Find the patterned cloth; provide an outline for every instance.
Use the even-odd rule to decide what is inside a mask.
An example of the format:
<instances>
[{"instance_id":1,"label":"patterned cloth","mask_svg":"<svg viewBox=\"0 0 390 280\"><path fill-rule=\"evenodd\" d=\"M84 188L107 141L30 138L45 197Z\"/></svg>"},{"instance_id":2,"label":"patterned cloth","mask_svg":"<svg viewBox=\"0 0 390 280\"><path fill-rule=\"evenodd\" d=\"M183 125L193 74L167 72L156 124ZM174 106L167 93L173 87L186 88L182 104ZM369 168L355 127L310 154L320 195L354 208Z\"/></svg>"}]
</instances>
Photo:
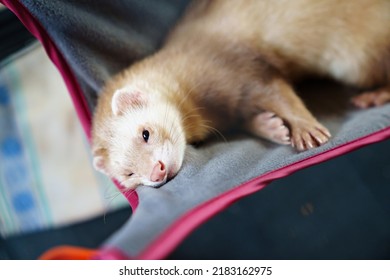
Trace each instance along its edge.
<instances>
[{"instance_id":1,"label":"patterned cloth","mask_svg":"<svg viewBox=\"0 0 390 280\"><path fill-rule=\"evenodd\" d=\"M75 113L68 93L60 76L40 46L34 45L0 65L0 235L6 236L38 230L80 221L129 204L117 191L109 179L95 172L91 166L89 147Z\"/></svg>"}]
</instances>

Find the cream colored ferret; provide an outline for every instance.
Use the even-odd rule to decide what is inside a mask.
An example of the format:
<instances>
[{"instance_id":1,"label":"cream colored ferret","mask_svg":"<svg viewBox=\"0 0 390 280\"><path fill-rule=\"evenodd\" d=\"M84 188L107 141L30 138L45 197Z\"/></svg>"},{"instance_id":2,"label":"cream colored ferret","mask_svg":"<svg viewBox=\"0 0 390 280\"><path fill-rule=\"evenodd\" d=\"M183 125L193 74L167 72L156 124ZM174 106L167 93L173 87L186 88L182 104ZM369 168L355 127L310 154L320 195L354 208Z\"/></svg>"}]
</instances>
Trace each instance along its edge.
<instances>
[{"instance_id":1,"label":"cream colored ferret","mask_svg":"<svg viewBox=\"0 0 390 280\"><path fill-rule=\"evenodd\" d=\"M240 127L251 134L282 144L289 144L301 151L324 144L330 137L329 131L314 118L294 91L291 83L308 75L324 76L352 86L371 90L356 97L353 101L359 107L377 106L390 101L390 0L265 0L195 0L184 17L173 30L161 50L126 69L108 82L100 95L93 121L93 150L95 167L128 188L134 188L139 185L159 186L177 174L182 165L186 144L203 140L214 130L223 132L233 127Z\"/></svg>"}]
</instances>

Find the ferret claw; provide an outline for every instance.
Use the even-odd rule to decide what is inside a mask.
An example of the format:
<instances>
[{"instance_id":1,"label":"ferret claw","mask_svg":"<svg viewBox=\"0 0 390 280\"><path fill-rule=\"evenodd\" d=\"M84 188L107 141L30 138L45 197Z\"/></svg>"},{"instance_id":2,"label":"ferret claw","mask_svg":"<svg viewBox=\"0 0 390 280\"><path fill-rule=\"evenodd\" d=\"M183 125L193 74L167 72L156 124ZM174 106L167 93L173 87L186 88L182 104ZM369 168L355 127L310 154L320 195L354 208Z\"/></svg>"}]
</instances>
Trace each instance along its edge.
<instances>
[{"instance_id":1,"label":"ferret claw","mask_svg":"<svg viewBox=\"0 0 390 280\"><path fill-rule=\"evenodd\" d=\"M327 129L318 123L314 125L312 124L305 123L298 125L292 125L292 146L299 151L303 151L317 147L321 146L327 142L331 136L331 135Z\"/></svg>"}]
</instances>

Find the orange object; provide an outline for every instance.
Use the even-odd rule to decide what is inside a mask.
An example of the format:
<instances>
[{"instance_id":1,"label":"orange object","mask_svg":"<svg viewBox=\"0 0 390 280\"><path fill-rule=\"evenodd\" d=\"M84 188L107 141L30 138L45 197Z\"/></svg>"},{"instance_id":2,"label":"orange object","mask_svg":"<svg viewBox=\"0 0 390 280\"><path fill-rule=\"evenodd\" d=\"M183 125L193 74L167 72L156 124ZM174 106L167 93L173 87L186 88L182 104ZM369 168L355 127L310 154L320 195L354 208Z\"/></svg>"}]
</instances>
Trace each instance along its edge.
<instances>
[{"instance_id":1,"label":"orange object","mask_svg":"<svg viewBox=\"0 0 390 280\"><path fill-rule=\"evenodd\" d=\"M97 252L99 250L92 249L88 249L80 247L68 246L59 246L51 249L42 254L39 258L41 260L88 260L93 259L93 257Z\"/></svg>"}]
</instances>

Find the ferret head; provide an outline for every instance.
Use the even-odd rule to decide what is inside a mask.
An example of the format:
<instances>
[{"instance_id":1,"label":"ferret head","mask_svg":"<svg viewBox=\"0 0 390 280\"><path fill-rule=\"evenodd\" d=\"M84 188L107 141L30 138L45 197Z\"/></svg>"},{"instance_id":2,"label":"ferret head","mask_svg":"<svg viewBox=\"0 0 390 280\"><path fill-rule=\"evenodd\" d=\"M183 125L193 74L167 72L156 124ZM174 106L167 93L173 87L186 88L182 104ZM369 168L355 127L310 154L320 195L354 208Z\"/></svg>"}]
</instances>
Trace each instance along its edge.
<instances>
[{"instance_id":1,"label":"ferret head","mask_svg":"<svg viewBox=\"0 0 390 280\"><path fill-rule=\"evenodd\" d=\"M149 94L130 88L122 88L114 93L111 103L112 117L105 124L107 133L105 147L95 147L94 154L94 165L96 169L114 178L126 188L134 188L140 185L158 187L176 175L182 165L186 141L180 118L179 111L171 104L162 98L154 95L152 99Z\"/></svg>"}]
</instances>

